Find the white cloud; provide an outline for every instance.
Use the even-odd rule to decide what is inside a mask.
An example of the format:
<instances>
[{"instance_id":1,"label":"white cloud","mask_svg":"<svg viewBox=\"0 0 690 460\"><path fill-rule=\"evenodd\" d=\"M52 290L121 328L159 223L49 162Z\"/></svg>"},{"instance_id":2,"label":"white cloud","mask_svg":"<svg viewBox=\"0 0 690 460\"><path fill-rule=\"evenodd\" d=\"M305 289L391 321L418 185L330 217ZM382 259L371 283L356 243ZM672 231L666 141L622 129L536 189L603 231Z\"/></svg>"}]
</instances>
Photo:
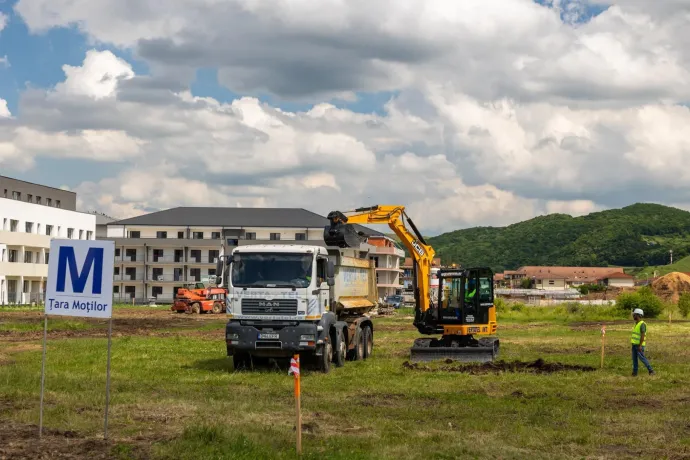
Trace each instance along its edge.
<instances>
[{"instance_id":1,"label":"white cloud","mask_svg":"<svg viewBox=\"0 0 690 460\"><path fill-rule=\"evenodd\" d=\"M1 12L0 13L0 32L5 28L9 20L7 15Z\"/></svg>"},{"instance_id":2,"label":"white cloud","mask_svg":"<svg viewBox=\"0 0 690 460\"><path fill-rule=\"evenodd\" d=\"M15 8L33 31L77 24L93 40L128 47L153 70L150 76L136 76L128 63L107 51L88 51L81 66L64 66L65 81L48 91L28 90L22 95L18 119L0 126L0 166L21 158L25 169L46 155L119 164L118 169L76 186L84 205L121 217L177 205L302 206L321 213L378 203L404 204L426 233L475 225L500 225L554 211L578 215L640 200L690 204L690 145L683 133L690 124L690 86L690 17L681 11L684 2L621 0L585 24L578 24L594 1L554 0L552 9L529 0L405 1L172 0L162 8L147 0L125 7L116 0L20 0ZM228 103L192 95L187 84L198 67L218 67L220 81L242 96ZM394 90L382 113L357 113L334 106L330 96L352 99L360 91ZM308 111L286 111L258 101L256 94L273 93L291 100L315 101Z\"/></svg>"},{"instance_id":3,"label":"white cloud","mask_svg":"<svg viewBox=\"0 0 690 460\"><path fill-rule=\"evenodd\" d=\"M12 115L8 107L7 101L1 98L0 99L0 118L10 118Z\"/></svg>"}]
</instances>

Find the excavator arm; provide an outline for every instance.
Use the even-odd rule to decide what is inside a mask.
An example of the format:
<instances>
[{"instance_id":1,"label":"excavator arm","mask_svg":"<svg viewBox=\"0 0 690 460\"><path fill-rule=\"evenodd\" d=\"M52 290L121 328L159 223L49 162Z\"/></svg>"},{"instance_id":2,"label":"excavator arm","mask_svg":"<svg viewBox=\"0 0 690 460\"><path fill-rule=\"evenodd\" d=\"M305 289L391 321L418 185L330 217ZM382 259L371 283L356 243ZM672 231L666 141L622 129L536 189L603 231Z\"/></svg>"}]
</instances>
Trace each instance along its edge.
<instances>
[{"instance_id":1,"label":"excavator arm","mask_svg":"<svg viewBox=\"0 0 690 460\"><path fill-rule=\"evenodd\" d=\"M348 224L388 224L392 231L397 235L413 257L417 276L417 282L415 286L415 296L416 306L419 313L426 313L430 306L430 272L435 252L433 248L428 245L410 218L406 215L404 206L390 205L376 206L360 208L345 213L338 211L331 212L328 216L331 225L324 230L324 238L327 245L331 246L346 247L358 245L361 240L352 227L344 227ZM403 216L408 223L414 233L410 232L403 220Z\"/></svg>"}]
</instances>

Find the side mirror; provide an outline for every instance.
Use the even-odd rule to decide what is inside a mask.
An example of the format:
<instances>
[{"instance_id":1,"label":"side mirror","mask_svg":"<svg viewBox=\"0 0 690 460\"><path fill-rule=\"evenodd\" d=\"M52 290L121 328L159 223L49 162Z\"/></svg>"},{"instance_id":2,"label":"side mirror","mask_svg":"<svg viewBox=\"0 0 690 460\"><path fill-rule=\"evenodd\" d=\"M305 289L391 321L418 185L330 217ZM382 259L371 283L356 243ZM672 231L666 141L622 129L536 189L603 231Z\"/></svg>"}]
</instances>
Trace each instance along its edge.
<instances>
[{"instance_id":1,"label":"side mirror","mask_svg":"<svg viewBox=\"0 0 690 460\"><path fill-rule=\"evenodd\" d=\"M329 277L328 279L327 277L327 283L329 287L331 287L335 285L335 281L333 277Z\"/></svg>"},{"instance_id":2,"label":"side mirror","mask_svg":"<svg viewBox=\"0 0 690 460\"><path fill-rule=\"evenodd\" d=\"M334 278L335 274L335 269L334 262L332 259L328 259L327 264L327 278L331 279Z\"/></svg>"}]
</instances>

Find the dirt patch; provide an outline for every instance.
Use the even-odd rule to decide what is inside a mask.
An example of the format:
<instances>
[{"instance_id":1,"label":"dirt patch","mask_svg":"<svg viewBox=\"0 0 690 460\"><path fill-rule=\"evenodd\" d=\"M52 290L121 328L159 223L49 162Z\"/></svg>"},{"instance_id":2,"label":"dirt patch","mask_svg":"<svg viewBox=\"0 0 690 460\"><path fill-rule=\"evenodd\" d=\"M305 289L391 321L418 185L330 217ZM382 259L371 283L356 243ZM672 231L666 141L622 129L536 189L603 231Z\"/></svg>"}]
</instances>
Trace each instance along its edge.
<instances>
[{"instance_id":1,"label":"dirt patch","mask_svg":"<svg viewBox=\"0 0 690 460\"><path fill-rule=\"evenodd\" d=\"M402 365L407 369L434 372L438 371L447 372L455 372L466 373L475 375L492 373L509 372L513 373L518 372L544 374L566 371L593 371L596 369L590 366L574 365L559 363L548 363L541 359L530 362L520 361L516 360L511 362L503 361L503 360L494 362L461 364L454 366L449 366L455 362L449 359L445 361L446 366L435 368L406 361Z\"/></svg>"},{"instance_id":2,"label":"dirt patch","mask_svg":"<svg viewBox=\"0 0 690 460\"><path fill-rule=\"evenodd\" d=\"M85 458L94 459L112 459L117 458L116 451L123 449L127 451L129 458L140 459L149 459L145 443L137 444L121 444L114 440L108 441L96 438L86 437L74 431L67 431L44 428L42 440L38 440L38 425L21 424L8 420L1 420L0 425L0 459L81 459Z\"/></svg>"},{"instance_id":3,"label":"dirt patch","mask_svg":"<svg viewBox=\"0 0 690 460\"><path fill-rule=\"evenodd\" d=\"M174 337L182 334L186 336L205 337L215 340L223 336L222 326L217 330L198 330L199 326L210 321L225 320L225 315L216 315L210 314L192 315L180 314L164 310L148 310L143 307L141 309L115 310L113 320L113 337L138 336ZM80 319L81 322L86 323L89 327L82 329L65 329L49 330L48 334L50 339L76 338L107 338L107 322L102 320ZM34 341L42 339L43 331L42 330L12 331L0 331L0 342L9 342L13 343ZM5 320L23 323L38 323L42 321L42 316L33 311L21 312L0 312L0 321Z\"/></svg>"}]
</instances>

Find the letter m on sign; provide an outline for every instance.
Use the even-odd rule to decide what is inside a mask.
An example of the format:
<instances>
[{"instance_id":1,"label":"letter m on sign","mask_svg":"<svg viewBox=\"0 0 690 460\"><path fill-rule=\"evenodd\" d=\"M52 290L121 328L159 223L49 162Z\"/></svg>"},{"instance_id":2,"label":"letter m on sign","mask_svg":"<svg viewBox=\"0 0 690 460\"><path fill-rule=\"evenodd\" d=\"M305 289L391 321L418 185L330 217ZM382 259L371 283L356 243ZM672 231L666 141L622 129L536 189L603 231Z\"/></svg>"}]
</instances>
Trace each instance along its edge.
<instances>
[{"instance_id":1,"label":"letter m on sign","mask_svg":"<svg viewBox=\"0 0 690 460\"><path fill-rule=\"evenodd\" d=\"M73 247L63 246L59 250L57 276L56 291L61 292L65 292L66 276L66 271L69 270L72 287L74 293L83 293L89 274L93 267L92 288L92 294L101 294L102 284L103 255L104 251L103 248L89 248L83 266L79 272Z\"/></svg>"}]
</instances>

